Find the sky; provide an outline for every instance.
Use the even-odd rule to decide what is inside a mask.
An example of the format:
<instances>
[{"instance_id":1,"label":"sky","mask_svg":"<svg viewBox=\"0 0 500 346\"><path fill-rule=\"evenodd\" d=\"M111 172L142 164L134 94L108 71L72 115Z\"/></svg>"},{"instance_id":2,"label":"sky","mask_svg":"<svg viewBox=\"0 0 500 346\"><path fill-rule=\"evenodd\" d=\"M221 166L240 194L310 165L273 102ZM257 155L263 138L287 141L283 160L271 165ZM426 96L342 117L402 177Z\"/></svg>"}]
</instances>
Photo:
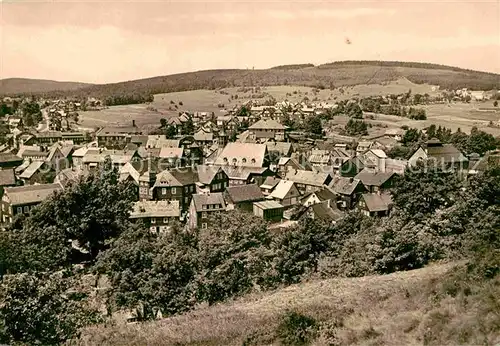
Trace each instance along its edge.
<instances>
[{"instance_id":1,"label":"sky","mask_svg":"<svg viewBox=\"0 0 500 346\"><path fill-rule=\"evenodd\" d=\"M320 64L340 60L391 60L431 62L491 72L500 73L500 0L478 1L282 1L166 1L162 2L128 1L0 1L0 78L20 77L95 83L108 83L199 70L225 68L267 68L278 65L298 63Z\"/></svg>"}]
</instances>

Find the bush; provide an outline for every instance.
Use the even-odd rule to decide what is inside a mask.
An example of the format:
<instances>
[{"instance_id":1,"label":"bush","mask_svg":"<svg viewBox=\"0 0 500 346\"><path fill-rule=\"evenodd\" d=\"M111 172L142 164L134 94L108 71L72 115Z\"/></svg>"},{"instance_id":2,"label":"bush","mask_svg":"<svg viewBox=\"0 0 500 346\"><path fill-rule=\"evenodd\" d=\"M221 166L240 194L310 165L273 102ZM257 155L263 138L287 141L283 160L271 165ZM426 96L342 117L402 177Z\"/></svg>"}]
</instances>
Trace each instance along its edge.
<instances>
[{"instance_id":1,"label":"bush","mask_svg":"<svg viewBox=\"0 0 500 346\"><path fill-rule=\"evenodd\" d=\"M313 341L316 337L318 329L318 324L314 318L292 311L288 311L283 317L281 322L278 327L277 334L284 345L306 345Z\"/></svg>"}]
</instances>

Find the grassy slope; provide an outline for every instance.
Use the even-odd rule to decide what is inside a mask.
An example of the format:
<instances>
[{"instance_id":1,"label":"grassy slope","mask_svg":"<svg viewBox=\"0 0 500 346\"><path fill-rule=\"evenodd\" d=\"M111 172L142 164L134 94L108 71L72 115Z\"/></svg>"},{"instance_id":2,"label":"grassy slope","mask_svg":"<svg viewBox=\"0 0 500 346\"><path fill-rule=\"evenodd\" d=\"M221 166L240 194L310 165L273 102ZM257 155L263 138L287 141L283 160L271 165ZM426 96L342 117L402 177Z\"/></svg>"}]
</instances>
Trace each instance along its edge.
<instances>
[{"instance_id":1,"label":"grassy slope","mask_svg":"<svg viewBox=\"0 0 500 346\"><path fill-rule=\"evenodd\" d=\"M89 86L91 85L89 84L74 82L66 82L46 80L19 78L9 78L0 80L0 95L9 94L7 95L22 93L42 93L56 91L70 91Z\"/></svg>"},{"instance_id":2,"label":"grassy slope","mask_svg":"<svg viewBox=\"0 0 500 346\"><path fill-rule=\"evenodd\" d=\"M458 295L436 299L433 292L442 291L442 278L448 273L454 272L457 265L431 265L423 269L380 276L344 279L340 278L315 281L291 286L271 293L251 295L230 303L209 307L203 307L187 314L155 322L106 327L101 326L88 329L79 341L82 345L104 344L114 345L241 345L245 341L253 340L253 345L278 344L273 335L282 314L290 309L309 315L322 322L323 327L314 345L341 344L391 345L412 344L455 344L460 341L483 343L485 333L491 342L500 333L482 332L477 301L469 298L470 303L464 302L465 297Z\"/></svg>"}]
</instances>

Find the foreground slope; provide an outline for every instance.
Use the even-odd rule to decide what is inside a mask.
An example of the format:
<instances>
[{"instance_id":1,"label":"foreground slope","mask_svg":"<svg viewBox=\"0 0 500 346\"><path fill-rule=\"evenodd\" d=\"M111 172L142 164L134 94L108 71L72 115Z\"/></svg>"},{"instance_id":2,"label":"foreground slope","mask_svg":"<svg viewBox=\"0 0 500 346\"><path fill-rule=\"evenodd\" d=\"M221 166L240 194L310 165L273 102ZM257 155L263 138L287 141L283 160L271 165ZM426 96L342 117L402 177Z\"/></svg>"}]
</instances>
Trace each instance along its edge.
<instances>
[{"instance_id":1,"label":"foreground slope","mask_svg":"<svg viewBox=\"0 0 500 346\"><path fill-rule=\"evenodd\" d=\"M0 95L9 95L25 93L43 93L57 91L73 91L84 87L88 87L90 84L75 82L66 82L47 80L21 78L9 78L0 80Z\"/></svg>"},{"instance_id":2,"label":"foreground slope","mask_svg":"<svg viewBox=\"0 0 500 346\"><path fill-rule=\"evenodd\" d=\"M112 345L245 345L280 344L276 334L276 329L284 313L291 310L313 317L322 325L313 344L322 345L376 344L381 345L421 344L449 344L491 341L500 335L500 331L480 330L479 306L472 299L468 305L465 296L449 294L440 296L440 292L454 291L444 278L464 266L460 263L429 266L423 269L386 275L355 278L340 278L314 281L291 286L271 293L251 295L231 303L201 308L187 314L154 322L104 327L100 326L87 329L78 342L83 345L103 344ZM457 335L457 330L466 334ZM489 314L481 312L485 316Z\"/></svg>"}]
</instances>

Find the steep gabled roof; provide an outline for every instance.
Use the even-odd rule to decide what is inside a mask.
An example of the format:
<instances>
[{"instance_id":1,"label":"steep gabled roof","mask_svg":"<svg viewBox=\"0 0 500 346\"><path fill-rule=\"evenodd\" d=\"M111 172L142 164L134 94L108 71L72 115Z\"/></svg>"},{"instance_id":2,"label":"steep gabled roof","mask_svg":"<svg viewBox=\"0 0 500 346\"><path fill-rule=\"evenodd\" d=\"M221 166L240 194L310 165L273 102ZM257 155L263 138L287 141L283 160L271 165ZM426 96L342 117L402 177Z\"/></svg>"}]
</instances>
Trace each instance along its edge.
<instances>
[{"instance_id":1,"label":"steep gabled roof","mask_svg":"<svg viewBox=\"0 0 500 346\"><path fill-rule=\"evenodd\" d=\"M361 195L365 203L367 208L370 212L374 212L385 211L389 210L392 205L392 196L388 193L380 193L382 194L374 193L369 193Z\"/></svg>"},{"instance_id":2,"label":"steep gabled roof","mask_svg":"<svg viewBox=\"0 0 500 346\"><path fill-rule=\"evenodd\" d=\"M260 187L266 189L274 189L281 180L281 179L274 177L268 176Z\"/></svg>"},{"instance_id":3,"label":"steep gabled roof","mask_svg":"<svg viewBox=\"0 0 500 346\"><path fill-rule=\"evenodd\" d=\"M467 162L468 160L458 149L451 144L444 144L440 146L439 145L435 146L427 146L427 154L428 158L432 158L436 160L442 161L446 163L457 162Z\"/></svg>"},{"instance_id":4,"label":"steep gabled roof","mask_svg":"<svg viewBox=\"0 0 500 346\"><path fill-rule=\"evenodd\" d=\"M284 199L289 192L293 187L294 186L294 182L289 180L281 180L270 195L271 197L279 199Z\"/></svg>"},{"instance_id":5,"label":"steep gabled roof","mask_svg":"<svg viewBox=\"0 0 500 346\"><path fill-rule=\"evenodd\" d=\"M248 185L232 186L226 188L226 192L229 197L234 203L259 201L264 199L264 196L261 191L259 187L255 184Z\"/></svg>"},{"instance_id":6,"label":"steep gabled roof","mask_svg":"<svg viewBox=\"0 0 500 346\"><path fill-rule=\"evenodd\" d=\"M332 188L335 193L345 195L352 195L361 181L358 179L346 177L342 177L336 176L332 181L329 186Z\"/></svg>"},{"instance_id":7,"label":"steep gabled roof","mask_svg":"<svg viewBox=\"0 0 500 346\"><path fill-rule=\"evenodd\" d=\"M285 176L287 180L289 180L301 184L316 186L320 186L324 185L330 176L329 173L317 172L303 170L299 170L293 171L294 170L287 172Z\"/></svg>"},{"instance_id":8,"label":"steep gabled roof","mask_svg":"<svg viewBox=\"0 0 500 346\"><path fill-rule=\"evenodd\" d=\"M16 184L16 180L15 176L14 169L6 169L4 170L0 170L0 186L5 186L14 185Z\"/></svg>"},{"instance_id":9,"label":"steep gabled roof","mask_svg":"<svg viewBox=\"0 0 500 346\"><path fill-rule=\"evenodd\" d=\"M210 193L208 194L194 194L192 200L194 204L196 212L205 211L220 211L224 210L226 205L222 193ZM218 208L207 209L203 209L203 205L218 205L222 206Z\"/></svg>"},{"instance_id":10,"label":"steep gabled roof","mask_svg":"<svg viewBox=\"0 0 500 346\"><path fill-rule=\"evenodd\" d=\"M261 119L249 127L249 129L254 130L266 129L267 131L268 129L275 130L285 130L285 126L284 126L277 121L273 119Z\"/></svg>"},{"instance_id":11,"label":"steep gabled roof","mask_svg":"<svg viewBox=\"0 0 500 346\"><path fill-rule=\"evenodd\" d=\"M44 162L42 161L34 161L30 163L30 164L23 172L19 177L23 179L30 179L44 164Z\"/></svg>"},{"instance_id":12,"label":"steep gabled roof","mask_svg":"<svg viewBox=\"0 0 500 346\"><path fill-rule=\"evenodd\" d=\"M366 169L364 169L355 176L355 179L359 179L366 186L380 186L382 185L395 175L397 173L391 172L385 172L373 171Z\"/></svg>"},{"instance_id":13,"label":"steep gabled roof","mask_svg":"<svg viewBox=\"0 0 500 346\"><path fill-rule=\"evenodd\" d=\"M226 166L256 167L263 167L267 149L265 144L244 143L232 142L227 144L215 161L215 165Z\"/></svg>"},{"instance_id":14,"label":"steep gabled roof","mask_svg":"<svg viewBox=\"0 0 500 346\"><path fill-rule=\"evenodd\" d=\"M309 207L312 212L316 218L328 222L337 221L343 218L345 214L341 211L336 208L336 206L332 207L332 203L329 203L329 201L325 201L312 205Z\"/></svg>"},{"instance_id":15,"label":"steep gabled roof","mask_svg":"<svg viewBox=\"0 0 500 346\"><path fill-rule=\"evenodd\" d=\"M217 173L222 172L223 172L222 168L219 166L197 165L196 168L198 176L198 181L203 184L205 185L210 184L213 180Z\"/></svg>"},{"instance_id":16,"label":"steep gabled roof","mask_svg":"<svg viewBox=\"0 0 500 346\"><path fill-rule=\"evenodd\" d=\"M53 193L62 189L60 184L40 184L38 185L30 185L15 187L6 187L3 194L7 195L11 205L14 206L18 205L38 203L41 202L52 195Z\"/></svg>"}]
</instances>

